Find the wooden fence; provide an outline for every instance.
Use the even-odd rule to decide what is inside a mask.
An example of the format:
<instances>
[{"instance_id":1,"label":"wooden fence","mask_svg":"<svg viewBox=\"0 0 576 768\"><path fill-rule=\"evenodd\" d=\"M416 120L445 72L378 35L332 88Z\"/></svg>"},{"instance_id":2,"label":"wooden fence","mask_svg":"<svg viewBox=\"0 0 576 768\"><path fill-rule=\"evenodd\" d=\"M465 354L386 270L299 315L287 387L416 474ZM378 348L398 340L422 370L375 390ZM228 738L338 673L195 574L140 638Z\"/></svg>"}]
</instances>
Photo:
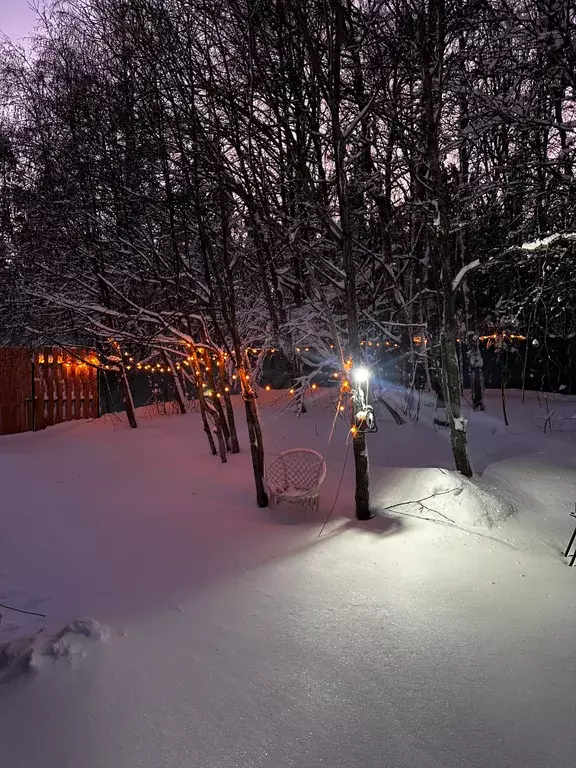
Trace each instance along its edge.
<instances>
[{"instance_id":1,"label":"wooden fence","mask_svg":"<svg viewBox=\"0 0 576 768\"><path fill-rule=\"evenodd\" d=\"M0 435L43 429L48 426L75 419L96 418L99 414L98 372L96 356L90 350L76 349L67 351L57 348L47 348L34 351L22 348L0 348Z\"/></svg>"}]
</instances>

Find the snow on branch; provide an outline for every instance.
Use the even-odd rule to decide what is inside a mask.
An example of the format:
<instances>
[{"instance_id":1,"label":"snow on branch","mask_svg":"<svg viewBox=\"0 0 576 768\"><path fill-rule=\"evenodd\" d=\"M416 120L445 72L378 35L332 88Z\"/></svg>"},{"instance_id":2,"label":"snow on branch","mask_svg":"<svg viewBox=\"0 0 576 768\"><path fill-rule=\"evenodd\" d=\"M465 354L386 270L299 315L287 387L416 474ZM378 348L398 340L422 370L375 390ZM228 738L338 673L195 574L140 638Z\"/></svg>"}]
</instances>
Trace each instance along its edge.
<instances>
[{"instance_id":1,"label":"snow on branch","mask_svg":"<svg viewBox=\"0 0 576 768\"><path fill-rule=\"evenodd\" d=\"M555 233L546 237L545 238L522 244L521 249L525 251L538 251L547 249L551 245L558 242L572 242L576 241L576 232L570 233Z\"/></svg>"},{"instance_id":2,"label":"snow on branch","mask_svg":"<svg viewBox=\"0 0 576 768\"><path fill-rule=\"evenodd\" d=\"M368 102L358 114L357 114L349 125L343 129L342 134L343 138L347 139L356 127L367 115L371 108L376 95L376 93L374 93Z\"/></svg>"},{"instance_id":3,"label":"snow on branch","mask_svg":"<svg viewBox=\"0 0 576 768\"><path fill-rule=\"evenodd\" d=\"M452 291L456 291L462 282L467 273L479 267L481 263L480 259L474 259L474 260L463 266L459 271L455 277L452 284Z\"/></svg>"}]
</instances>

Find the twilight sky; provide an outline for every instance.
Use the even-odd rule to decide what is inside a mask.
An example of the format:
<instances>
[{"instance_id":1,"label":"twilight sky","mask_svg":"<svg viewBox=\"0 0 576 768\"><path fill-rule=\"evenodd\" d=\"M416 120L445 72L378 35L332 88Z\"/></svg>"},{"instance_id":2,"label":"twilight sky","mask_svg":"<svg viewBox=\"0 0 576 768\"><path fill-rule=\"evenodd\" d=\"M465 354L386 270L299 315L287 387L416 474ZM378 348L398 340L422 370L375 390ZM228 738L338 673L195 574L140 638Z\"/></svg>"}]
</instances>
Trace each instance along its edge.
<instances>
[{"instance_id":1,"label":"twilight sky","mask_svg":"<svg viewBox=\"0 0 576 768\"><path fill-rule=\"evenodd\" d=\"M28 0L0 0L0 31L8 35L14 41L27 36L31 34L35 19L35 15L29 5Z\"/></svg>"}]
</instances>

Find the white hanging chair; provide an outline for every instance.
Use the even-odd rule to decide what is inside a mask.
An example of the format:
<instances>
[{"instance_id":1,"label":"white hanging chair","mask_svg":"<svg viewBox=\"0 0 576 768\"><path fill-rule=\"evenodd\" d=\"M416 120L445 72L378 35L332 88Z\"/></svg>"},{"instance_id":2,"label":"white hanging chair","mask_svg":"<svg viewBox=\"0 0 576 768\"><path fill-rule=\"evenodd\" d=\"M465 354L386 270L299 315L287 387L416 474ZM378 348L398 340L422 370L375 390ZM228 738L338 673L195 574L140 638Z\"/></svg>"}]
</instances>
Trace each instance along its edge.
<instances>
[{"instance_id":1,"label":"white hanging chair","mask_svg":"<svg viewBox=\"0 0 576 768\"><path fill-rule=\"evenodd\" d=\"M278 504L282 502L293 503L300 503L317 511L319 504L319 489L326 476L326 462L322 455L311 449L298 448L285 451L276 456L267 467L265 478L271 505Z\"/></svg>"}]
</instances>

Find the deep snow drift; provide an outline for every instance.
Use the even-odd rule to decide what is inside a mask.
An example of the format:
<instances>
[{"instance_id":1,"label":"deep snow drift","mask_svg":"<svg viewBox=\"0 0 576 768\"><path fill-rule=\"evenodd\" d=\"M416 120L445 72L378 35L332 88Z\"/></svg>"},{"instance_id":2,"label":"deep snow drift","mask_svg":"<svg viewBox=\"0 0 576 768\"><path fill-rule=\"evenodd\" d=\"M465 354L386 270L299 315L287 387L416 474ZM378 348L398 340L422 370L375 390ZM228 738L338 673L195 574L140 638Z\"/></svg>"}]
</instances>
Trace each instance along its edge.
<instances>
[{"instance_id":1,"label":"deep snow drift","mask_svg":"<svg viewBox=\"0 0 576 768\"><path fill-rule=\"evenodd\" d=\"M547 403L509 394L510 428L504 428L496 397L485 414L470 414L472 457L480 476L471 484L451 472L448 436L433 429L430 406L422 405L420 423L397 427L384 409L378 433L370 437L373 501L382 514L364 525L352 520L352 452L336 499L346 451L346 426L339 422L328 453L328 471L318 516L283 507L261 510L255 506L247 449L224 466L207 453L198 415L144 419L136 432L111 419L0 439L0 603L47 615L46 619L1 609L0 644L12 644L0 675L0 755L9 768L281 768L387 766L398 768L555 767L570 766L575 745L573 696L576 571L567 568L561 554L572 531L576 470L574 399L561 397ZM300 446L325 450L333 413L327 393L310 403L309 413L298 420L275 393L262 393L267 453ZM321 538L317 534L334 507Z\"/></svg>"}]
</instances>

